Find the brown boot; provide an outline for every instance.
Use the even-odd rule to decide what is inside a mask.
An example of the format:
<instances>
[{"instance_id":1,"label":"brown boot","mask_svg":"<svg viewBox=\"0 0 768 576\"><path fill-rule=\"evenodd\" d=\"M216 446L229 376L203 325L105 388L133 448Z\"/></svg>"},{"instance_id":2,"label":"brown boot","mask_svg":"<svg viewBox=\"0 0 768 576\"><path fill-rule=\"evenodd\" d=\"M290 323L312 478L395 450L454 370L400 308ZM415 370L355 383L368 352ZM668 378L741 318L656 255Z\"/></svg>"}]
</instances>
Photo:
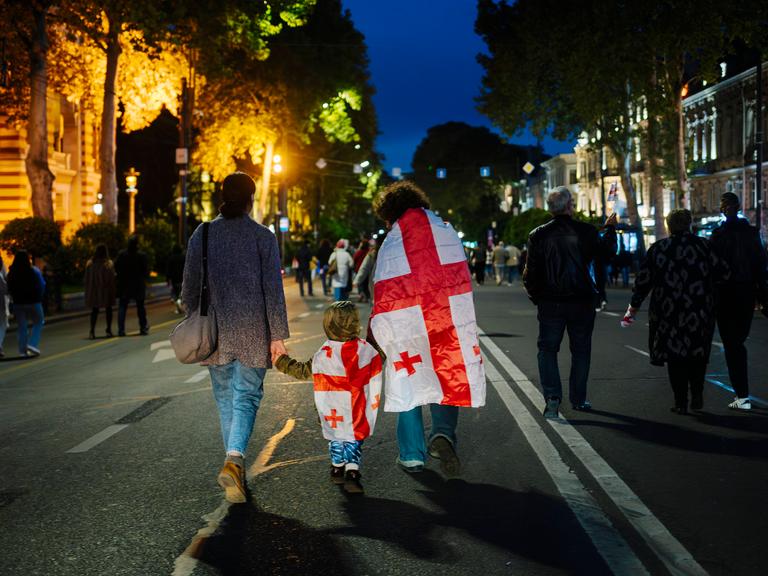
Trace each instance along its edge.
<instances>
[{"instance_id":1,"label":"brown boot","mask_svg":"<svg viewBox=\"0 0 768 576\"><path fill-rule=\"evenodd\" d=\"M227 460L218 475L218 482L225 492L225 499L231 503L242 503L246 502L245 484L245 480L243 467L230 460Z\"/></svg>"}]
</instances>

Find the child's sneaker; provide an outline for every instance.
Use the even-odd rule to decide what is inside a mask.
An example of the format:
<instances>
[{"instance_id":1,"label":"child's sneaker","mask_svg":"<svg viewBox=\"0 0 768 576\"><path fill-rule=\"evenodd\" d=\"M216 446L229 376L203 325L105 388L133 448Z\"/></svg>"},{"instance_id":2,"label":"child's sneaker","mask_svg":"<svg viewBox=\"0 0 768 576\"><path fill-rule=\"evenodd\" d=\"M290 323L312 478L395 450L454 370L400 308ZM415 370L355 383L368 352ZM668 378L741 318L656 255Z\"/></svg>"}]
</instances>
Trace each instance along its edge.
<instances>
[{"instance_id":1,"label":"child's sneaker","mask_svg":"<svg viewBox=\"0 0 768 576\"><path fill-rule=\"evenodd\" d=\"M330 476L331 482L338 485L344 484L345 480L344 475L344 466L339 466L331 465Z\"/></svg>"},{"instance_id":2,"label":"child's sneaker","mask_svg":"<svg viewBox=\"0 0 768 576\"><path fill-rule=\"evenodd\" d=\"M344 488L346 492L351 493L363 493L364 491L363 487L361 483L361 475L359 470L347 470L345 474L344 481Z\"/></svg>"}]
</instances>

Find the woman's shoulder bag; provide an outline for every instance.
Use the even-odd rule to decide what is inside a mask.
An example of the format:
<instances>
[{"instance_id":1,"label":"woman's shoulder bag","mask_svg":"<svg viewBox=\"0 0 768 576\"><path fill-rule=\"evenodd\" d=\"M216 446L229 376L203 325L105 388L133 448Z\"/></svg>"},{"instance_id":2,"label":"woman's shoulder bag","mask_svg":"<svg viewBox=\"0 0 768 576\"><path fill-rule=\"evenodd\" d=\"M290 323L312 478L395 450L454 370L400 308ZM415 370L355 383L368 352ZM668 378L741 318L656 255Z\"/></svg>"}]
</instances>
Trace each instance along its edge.
<instances>
[{"instance_id":1,"label":"woman's shoulder bag","mask_svg":"<svg viewBox=\"0 0 768 576\"><path fill-rule=\"evenodd\" d=\"M202 278L199 305L196 310L190 313L175 327L170 336L172 346L178 361L185 364L192 364L203 362L213 354L217 347L217 328L215 311L209 301L208 278L208 240L209 222L203 223L202 240Z\"/></svg>"}]
</instances>

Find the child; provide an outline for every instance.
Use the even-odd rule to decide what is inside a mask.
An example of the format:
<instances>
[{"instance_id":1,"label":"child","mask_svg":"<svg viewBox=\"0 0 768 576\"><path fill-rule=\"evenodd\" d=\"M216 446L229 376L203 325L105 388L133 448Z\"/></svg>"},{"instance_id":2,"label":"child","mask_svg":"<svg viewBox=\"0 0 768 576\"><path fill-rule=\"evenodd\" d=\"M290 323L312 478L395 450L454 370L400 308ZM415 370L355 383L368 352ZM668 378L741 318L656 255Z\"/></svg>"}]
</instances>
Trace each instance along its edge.
<instances>
[{"instance_id":1,"label":"child","mask_svg":"<svg viewBox=\"0 0 768 576\"><path fill-rule=\"evenodd\" d=\"M305 362L295 360L286 355L281 355L276 362L276 369L299 379L313 379L315 401L325 438L329 440L329 448L331 460L331 481L336 484L343 484L348 493L362 493L360 467L362 442L372 433L378 411L382 382L382 360L375 348L359 337L360 325L358 313L353 303L349 301L338 301L330 305L324 312L323 326L328 339L315 354L312 359Z\"/></svg>"}]
</instances>

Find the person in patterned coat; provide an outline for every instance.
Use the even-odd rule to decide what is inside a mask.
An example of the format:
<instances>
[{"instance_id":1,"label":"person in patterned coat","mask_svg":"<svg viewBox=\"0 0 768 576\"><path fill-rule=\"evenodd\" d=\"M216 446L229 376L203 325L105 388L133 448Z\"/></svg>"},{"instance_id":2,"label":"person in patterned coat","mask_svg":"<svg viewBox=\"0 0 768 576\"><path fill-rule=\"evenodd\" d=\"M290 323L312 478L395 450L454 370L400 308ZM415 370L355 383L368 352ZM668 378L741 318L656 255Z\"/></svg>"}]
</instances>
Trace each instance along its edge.
<instances>
[{"instance_id":1,"label":"person in patterned coat","mask_svg":"<svg viewBox=\"0 0 768 576\"><path fill-rule=\"evenodd\" d=\"M670 237L657 241L650 247L637 275L630 304L621 325L626 327L633 322L637 311L650 293L651 299L649 309L649 344L651 364L659 366L666 364L675 402L671 410L679 414L688 414L688 387L691 393L691 409L697 410L703 408L703 386L715 325L715 283L727 275L727 268L712 249L708 241L693 234L691 230L692 216L689 210L672 210L666 219Z\"/></svg>"}]
</instances>

